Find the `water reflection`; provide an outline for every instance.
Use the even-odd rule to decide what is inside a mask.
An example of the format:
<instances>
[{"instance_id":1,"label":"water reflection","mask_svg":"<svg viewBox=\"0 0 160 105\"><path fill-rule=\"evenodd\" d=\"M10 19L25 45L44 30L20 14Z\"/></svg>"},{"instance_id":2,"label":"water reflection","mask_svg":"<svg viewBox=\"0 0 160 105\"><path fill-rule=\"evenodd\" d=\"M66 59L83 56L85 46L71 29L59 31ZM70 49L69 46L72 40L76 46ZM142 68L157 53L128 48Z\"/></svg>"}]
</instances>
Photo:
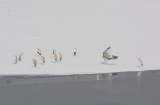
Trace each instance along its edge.
<instances>
[{"instance_id":1,"label":"water reflection","mask_svg":"<svg viewBox=\"0 0 160 105\"><path fill-rule=\"evenodd\" d=\"M138 72L137 73L137 85L139 86L141 82L141 80L142 72L140 71Z\"/></svg>"},{"instance_id":2,"label":"water reflection","mask_svg":"<svg viewBox=\"0 0 160 105\"><path fill-rule=\"evenodd\" d=\"M78 105L76 104L85 105L128 105L132 104L137 105L156 105L159 101L160 94L159 87L160 75L160 71L153 72L149 72L143 71L143 76L141 72L110 73L81 75L58 76L46 76L24 77L10 77L0 78L0 105L45 105L47 101L47 105ZM18 102L17 99L21 99ZM149 78L154 77L155 78ZM39 101L34 101L37 100Z\"/></svg>"},{"instance_id":3,"label":"water reflection","mask_svg":"<svg viewBox=\"0 0 160 105\"><path fill-rule=\"evenodd\" d=\"M58 83L75 82L92 81L97 81L97 79L100 83L101 80L107 80L105 79L111 80L115 79L128 78L130 77L138 79L137 80L137 82L139 85L142 78L142 71L138 71L140 72L128 72L114 73L92 74L75 75L61 76L33 76L35 77L31 76L12 76L0 77L0 86L11 85L29 84L34 84L51 83ZM143 76L148 75L148 74L156 76L157 74L159 77L160 73L159 71L149 72L143 71Z\"/></svg>"},{"instance_id":4,"label":"water reflection","mask_svg":"<svg viewBox=\"0 0 160 105\"><path fill-rule=\"evenodd\" d=\"M110 80L109 74L102 74L102 78L105 80L108 76Z\"/></svg>"},{"instance_id":5,"label":"water reflection","mask_svg":"<svg viewBox=\"0 0 160 105\"><path fill-rule=\"evenodd\" d=\"M112 79L113 76L118 75L118 73L109 73L105 74L102 74L102 77L105 81L106 78L111 79Z\"/></svg>"},{"instance_id":6,"label":"water reflection","mask_svg":"<svg viewBox=\"0 0 160 105\"><path fill-rule=\"evenodd\" d=\"M3 85L9 85L13 83L14 82L10 79L5 79L7 80L3 80Z\"/></svg>"},{"instance_id":7,"label":"water reflection","mask_svg":"<svg viewBox=\"0 0 160 105\"><path fill-rule=\"evenodd\" d=\"M142 72L138 72L137 75L137 76L141 76L142 74Z\"/></svg>"},{"instance_id":8,"label":"water reflection","mask_svg":"<svg viewBox=\"0 0 160 105\"><path fill-rule=\"evenodd\" d=\"M77 76L75 75L73 75L73 82L76 82Z\"/></svg>"},{"instance_id":9,"label":"water reflection","mask_svg":"<svg viewBox=\"0 0 160 105\"><path fill-rule=\"evenodd\" d=\"M97 80L99 80L99 74L97 74Z\"/></svg>"}]
</instances>

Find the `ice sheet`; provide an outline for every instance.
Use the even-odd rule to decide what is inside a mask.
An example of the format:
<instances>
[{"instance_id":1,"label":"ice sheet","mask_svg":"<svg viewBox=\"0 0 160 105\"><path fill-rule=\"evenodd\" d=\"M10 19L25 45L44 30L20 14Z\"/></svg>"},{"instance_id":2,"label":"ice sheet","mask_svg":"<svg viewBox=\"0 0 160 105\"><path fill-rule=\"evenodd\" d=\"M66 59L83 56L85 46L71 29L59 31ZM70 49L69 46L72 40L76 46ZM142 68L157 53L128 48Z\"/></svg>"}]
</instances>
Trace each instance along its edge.
<instances>
[{"instance_id":1,"label":"ice sheet","mask_svg":"<svg viewBox=\"0 0 160 105\"><path fill-rule=\"evenodd\" d=\"M150 1L140 0L133 0L129 1L125 0L120 1L102 0L96 1L98 0L60 0L48 1L38 0L40 1L27 0L23 1L19 0L1 0L0 5L0 75L58 75L81 74L103 73L129 71L139 71L160 69L159 59L160 57L160 37L159 33L160 21L159 22L160 14L159 15L160 7L160 1L154 0ZM116 60L105 62L102 57L102 52L110 45L114 55L118 55L119 58ZM53 48L58 53L59 51L63 55L62 62L55 63L52 57L52 52ZM19 56L20 52L24 52L24 58L16 64L13 63L13 55ZM46 58L46 63L43 64L35 50L36 48L40 48L44 57ZM141 58L144 64L143 68L137 63L137 58ZM38 63L38 67L34 67L32 63L32 59L36 59ZM77 56L73 56L73 48L77 48L78 51Z\"/></svg>"}]
</instances>

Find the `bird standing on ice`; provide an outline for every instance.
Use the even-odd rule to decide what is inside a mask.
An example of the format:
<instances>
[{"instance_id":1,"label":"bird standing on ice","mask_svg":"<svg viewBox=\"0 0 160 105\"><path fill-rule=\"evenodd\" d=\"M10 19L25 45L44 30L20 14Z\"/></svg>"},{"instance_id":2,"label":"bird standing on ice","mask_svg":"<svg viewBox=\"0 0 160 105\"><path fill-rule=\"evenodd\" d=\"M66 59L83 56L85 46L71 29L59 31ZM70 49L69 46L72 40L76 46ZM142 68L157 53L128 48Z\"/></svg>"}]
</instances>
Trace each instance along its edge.
<instances>
[{"instance_id":1,"label":"bird standing on ice","mask_svg":"<svg viewBox=\"0 0 160 105\"><path fill-rule=\"evenodd\" d=\"M77 54L77 49L75 47L73 50L74 56Z\"/></svg>"},{"instance_id":2,"label":"bird standing on ice","mask_svg":"<svg viewBox=\"0 0 160 105\"><path fill-rule=\"evenodd\" d=\"M41 50L38 48L36 48L36 52L40 55L41 55Z\"/></svg>"},{"instance_id":3,"label":"bird standing on ice","mask_svg":"<svg viewBox=\"0 0 160 105\"><path fill-rule=\"evenodd\" d=\"M17 56L14 55L13 59L16 64L17 62Z\"/></svg>"},{"instance_id":4,"label":"bird standing on ice","mask_svg":"<svg viewBox=\"0 0 160 105\"><path fill-rule=\"evenodd\" d=\"M139 57L138 60L137 60L142 67L143 65L143 63L141 59Z\"/></svg>"},{"instance_id":5,"label":"bird standing on ice","mask_svg":"<svg viewBox=\"0 0 160 105\"><path fill-rule=\"evenodd\" d=\"M106 60L114 60L118 58L118 56L115 56L110 53L113 52L110 50L111 47L109 47L103 52L103 58L105 61L106 62ZM110 51L109 50L110 50ZM109 51L109 52L108 52Z\"/></svg>"},{"instance_id":6,"label":"bird standing on ice","mask_svg":"<svg viewBox=\"0 0 160 105\"><path fill-rule=\"evenodd\" d=\"M19 56L19 62L21 60L24 54L23 51Z\"/></svg>"},{"instance_id":7,"label":"bird standing on ice","mask_svg":"<svg viewBox=\"0 0 160 105\"><path fill-rule=\"evenodd\" d=\"M40 56L40 60L41 59L44 64L45 62L45 57L44 56Z\"/></svg>"},{"instance_id":8,"label":"bird standing on ice","mask_svg":"<svg viewBox=\"0 0 160 105\"><path fill-rule=\"evenodd\" d=\"M56 52L57 51L53 50L53 54L56 54Z\"/></svg>"},{"instance_id":9,"label":"bird standing on ice","mask_svg":"<svg viewBox=\"0 0 160 105\"><path fill-rule=\"evenodd\" d=\"M59 60L61 61L62 59L62 54L60 53L58 53Z\"/></svg>"},{"instance_id":10,"label":"bird standing on ice","mask_svg":"<svg viewBox=\"0 0 160 105\"><path fill-rule=\"evenodd\" d=\"M37 67L37 61L34 59L32 59L32 61L35 67L36 65Z\"/></svg>"},{"instance_id":11,"label":"bird standing on ice","mask_svg":"<svg viewBox=\"0 0 160 105\"><path fill-rule=\"evenodd\" d=\"M53 57L57 63L57 55L55 54L53 54Z\"/></svg>"}]
</instances>

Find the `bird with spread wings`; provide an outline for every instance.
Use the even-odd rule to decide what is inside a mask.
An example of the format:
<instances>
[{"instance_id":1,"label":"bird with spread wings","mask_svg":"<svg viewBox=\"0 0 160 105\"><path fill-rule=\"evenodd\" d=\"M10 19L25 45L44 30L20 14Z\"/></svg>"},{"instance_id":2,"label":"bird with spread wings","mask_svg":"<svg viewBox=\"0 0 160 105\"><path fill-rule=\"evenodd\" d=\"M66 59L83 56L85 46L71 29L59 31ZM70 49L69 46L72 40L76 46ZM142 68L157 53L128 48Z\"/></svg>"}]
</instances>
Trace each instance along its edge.
<instances>
[{"instance_id":1,"label":"bird with spread wings","mask_svg":"<svg viewBox=\"0 0 160 105\"><path fill-rule=\"evenodd\" d=\"M112 47L108 47L103 53L103 58L105 61L106 62L108 60L114 60L118 58L118 56L113 56L115 55L111 54L113 52L109 49Z\"/></svg>"}]
</instances>

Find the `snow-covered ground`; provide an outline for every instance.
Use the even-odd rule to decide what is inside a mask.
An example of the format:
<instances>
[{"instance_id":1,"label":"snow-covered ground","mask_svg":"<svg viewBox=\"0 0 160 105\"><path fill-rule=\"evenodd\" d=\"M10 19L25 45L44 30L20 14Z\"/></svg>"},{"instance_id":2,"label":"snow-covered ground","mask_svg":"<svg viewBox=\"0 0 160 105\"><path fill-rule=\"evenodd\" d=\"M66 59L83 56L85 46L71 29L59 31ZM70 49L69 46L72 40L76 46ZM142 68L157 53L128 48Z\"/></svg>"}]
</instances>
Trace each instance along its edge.
<instances>
[{"instance_id":1,"label":"snow-covered ground","mask_svg":"<svg viewBox=\"0 0 160 105\"><path fill-rule=\"evenodd\" d=\"M0 3L0 69L0 75L58 75L79 74L102 73L129 71L139 71L160 69L160 19L160 1L156 0L85 0L12 0L1 0ZM110 46L115 55L118 55L119 59L105 63L102 57L103 51ZM53 48L57 53L59 52L63 54L62 62L55 63L52 57L52 52ZM14 64L13 57L14 55L19 56L20 52L24 52L24 58L16 64ZM43 64L35 50L36 48L40 48L44 57L46 58L46 63ZM137 61L140 56L145 66L140 67ZM32 59L36 59L38 63L37 67L33 67ZM73 48L77 48L78 51L77 56L73 56Z\"/></svg>"}]
</instances>

